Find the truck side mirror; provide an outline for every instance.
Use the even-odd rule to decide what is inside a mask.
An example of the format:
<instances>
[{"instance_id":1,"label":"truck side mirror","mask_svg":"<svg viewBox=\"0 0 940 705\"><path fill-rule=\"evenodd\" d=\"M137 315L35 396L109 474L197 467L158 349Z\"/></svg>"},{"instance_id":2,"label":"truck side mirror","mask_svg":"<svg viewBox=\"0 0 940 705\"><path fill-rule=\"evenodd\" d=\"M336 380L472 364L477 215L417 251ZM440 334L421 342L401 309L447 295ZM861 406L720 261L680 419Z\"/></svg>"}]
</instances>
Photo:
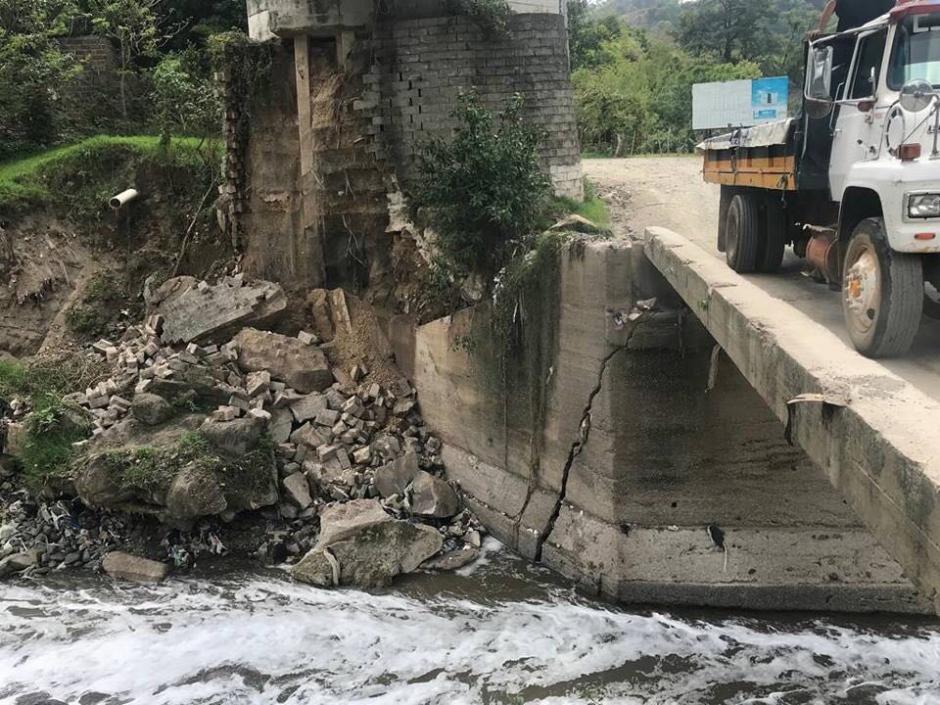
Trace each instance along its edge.
<instances>
[{"instance_id":1,"label":"truck side mirror","mask_svg":"<svg viewBox=\"0 0 940 705\"><path fill-rule=\"evenodd\" d=\"M815 101L832 101L831 86L833 55L833 47L829 45L817 47L811 45L807 70L805 97Z\"/></svg>"}]
</instances>

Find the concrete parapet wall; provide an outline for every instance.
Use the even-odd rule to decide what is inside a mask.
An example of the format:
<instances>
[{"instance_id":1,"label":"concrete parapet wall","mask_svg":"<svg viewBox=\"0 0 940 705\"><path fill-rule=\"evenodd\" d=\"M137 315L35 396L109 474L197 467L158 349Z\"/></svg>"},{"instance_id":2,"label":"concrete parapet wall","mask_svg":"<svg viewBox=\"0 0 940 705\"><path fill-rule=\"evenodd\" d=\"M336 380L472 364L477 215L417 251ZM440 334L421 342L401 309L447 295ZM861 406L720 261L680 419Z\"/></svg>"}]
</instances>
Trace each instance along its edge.
<instances>
[{"instance_id":1,"label":"concrete parapet wall","mask_svg":"<svg viewBox=\"0 0 940 705\"><path fill-rule=\"evenodd\" d=\"M770 608L924 612L929 609L894 561L865 528L819 468L784 439L784 427L727 357L715 354L715 343L695 317L682 314L682 303L638 248L627 242L593 242L565 253L561 266L560 317L556 356L550 371L546 401L541 414L530 413L512 391L487 384L479 362L456 345L469 331L471 311L396 334L398 359L418 386L424 417L445 442L444 456L450 475L459 481L469 504L500 539L601 594L631 602ZM657 296L656 310L628 323L637 301ZM707 526L720 528L725 550L715 545Z\"/></svg>"}]
</instances>

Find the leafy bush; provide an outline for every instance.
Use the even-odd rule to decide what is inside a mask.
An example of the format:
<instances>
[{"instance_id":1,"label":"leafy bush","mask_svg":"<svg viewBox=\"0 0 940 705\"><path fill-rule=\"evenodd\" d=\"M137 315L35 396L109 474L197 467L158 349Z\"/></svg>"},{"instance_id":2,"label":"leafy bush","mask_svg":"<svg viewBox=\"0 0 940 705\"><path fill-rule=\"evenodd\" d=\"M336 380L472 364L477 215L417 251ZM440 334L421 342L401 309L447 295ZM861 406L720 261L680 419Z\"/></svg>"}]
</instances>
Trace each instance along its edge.
<instances>
[{"instance_id":1,"label":"leafy bush","mask_svg":"<svg viewBox=\"0 0 940 705\"><path fill-rule=\"evenodd\" d=\"M207 67L201 65L200 55L191 49L177 54L171 54L164 57L153 71L154 101L163 140L167 142L172 134L182 134L202 137L219 134L222 120L220 99Z\"/></svg>"},{"instance_id":2,"label":"leafy bush","mask_svg":"<svg viewBox=\"0 0 940 705\"><path fill-rule=\"evenodd\" d=\"M693 83L753 78L761 75L759 67L752 62L722 63L711 57L693 57L671 43L639 31L624 27L619 35L601 42L594 57L596 66L576 70L572 77L577 103L582 144L587 149L617 156L627 154L690 151L696 142L692 131L691 92Z\"/></svg>"},{"instance_id":3,"label":"leafy bush","mask_svg":"<svg viewBox=\"0 0 940 705\"><path fill-rule=\"evenodd\" d=\"M483 106L474 93L461 95L455 116L460 123L451 142L437 138L426 145L421 158L421 179L416 198L417 205L427 207L430 223L439 236L438 245L442 255L461 273L482 275L488 285L504 264L514 247L536 228L550 196L550 181L538 164L540 133L522 119L522 97L515 96L503 112L495 114Z\"/></svg>"}]
</instances>

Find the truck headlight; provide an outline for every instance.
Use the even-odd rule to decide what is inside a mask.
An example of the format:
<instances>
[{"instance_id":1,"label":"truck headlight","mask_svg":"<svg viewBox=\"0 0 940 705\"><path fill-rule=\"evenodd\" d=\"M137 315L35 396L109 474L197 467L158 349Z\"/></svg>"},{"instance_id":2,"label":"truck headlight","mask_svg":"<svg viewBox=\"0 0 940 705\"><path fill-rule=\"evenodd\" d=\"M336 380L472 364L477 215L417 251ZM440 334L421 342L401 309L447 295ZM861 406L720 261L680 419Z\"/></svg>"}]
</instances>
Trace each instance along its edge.
<instances>
[{"instance_id":1,"label":"truck headlight","mask_svg":"<svg viewBox=\"0 0 940 705\"><path fill-rule=\"evenodd\" d=\"M912 218L936 218L940 217L940 193L926 193L922 194L910 194L908 197L908 215Z\"/></svg>"}]
</instances>

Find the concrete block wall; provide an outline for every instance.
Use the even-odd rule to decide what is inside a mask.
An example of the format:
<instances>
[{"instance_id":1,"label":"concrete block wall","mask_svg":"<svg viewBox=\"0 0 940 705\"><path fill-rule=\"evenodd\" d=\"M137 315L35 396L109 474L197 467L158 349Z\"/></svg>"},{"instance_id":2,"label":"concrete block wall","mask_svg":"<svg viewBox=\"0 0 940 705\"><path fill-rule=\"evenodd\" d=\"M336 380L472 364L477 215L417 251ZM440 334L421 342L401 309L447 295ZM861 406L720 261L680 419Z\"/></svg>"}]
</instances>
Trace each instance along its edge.
<instances>
[{"instance_id":1,"label":"concrete block wall","mask_svg":"<svg viewBox=\"0 0 940 705\"><path fill-rule=\"evenodd\" d=\"M69 93L76 101L99 104L102 93L114 87L118 79L117 73L119 66L117 51L107 38L93 35L60 38L58 42L63 52L72 55L85 69L71 82L67 89Z\"/></svg>"},{"instance_id":2,"label":"concrete block wall","mask_svg":"<svg viewBox=\"0 0 940 705\"><path fill-rule=\"evenodd\" d=\"M396 321L396 357L418 387L424 417L445 442L444 457L450 475L460 483L469 505L497 537L533 558L542 534L541 560L587 588L615 599L632 602L774 609L928 612L931 606L917 593L898 565L866 530L822 472L801 451L785 443L783 427L731 362L713 354L714 342L692 315L682 315L677 298L636 246L605 241L568 253L563 260L557 353L542 423L535 428L513 398L485 383L477 362L454 344L467 333L471 314L466 312L413 329ZM657 296L657 312L637 327L622 323L637 300ZM724 534L724 551L714 544L705 527L718 526ZM586 427L588 440L573 458L565 484L564 469ZM556 522L550 521L563 484L565 493Z\"/></svg>"},{"instance_id":3,"label":"concrete block wall","mask_svg":"<svg viewBox=\"0 0 940 705\"><path fill-rule=\"evenodd\" d=\"M423 143L431 137L449 137L457 124L452 115L460 93L475 89L488 106L500 110L516 92L525 97L525 116L546 135L540 158L551 175L557 194L579 199L583 196L580 150L569 70L566 22L561 14L515 14L510 20L508 38L489 37L469 18L458 16L403 19L379 23L373 39L374 64L368 81L376 87L367 99L378 101L380 111L375 121L375 134L381 139L404 184L417 177L417 158Z\"/></svg>"}]
</instances>

